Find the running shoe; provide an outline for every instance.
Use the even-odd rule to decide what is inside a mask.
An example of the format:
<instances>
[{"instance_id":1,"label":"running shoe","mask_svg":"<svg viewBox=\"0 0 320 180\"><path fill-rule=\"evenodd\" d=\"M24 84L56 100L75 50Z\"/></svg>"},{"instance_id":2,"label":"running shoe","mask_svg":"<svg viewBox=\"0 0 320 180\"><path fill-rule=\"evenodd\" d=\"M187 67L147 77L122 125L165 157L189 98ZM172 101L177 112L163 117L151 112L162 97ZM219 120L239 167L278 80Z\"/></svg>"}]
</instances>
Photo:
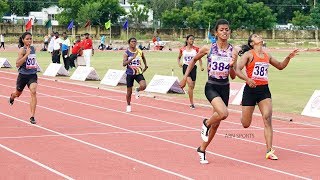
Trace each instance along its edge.
<instances>
[{"instance_id":1,"label":"running shoe","mask_svg":"<svg viewBox=\"0 0 320 180\"><path fill-rule=\"evenodd\" d=\"M30 120L31 125L32 124L36 124L36 121L34 117L31 117Z\"/></svg>"},{"instance_id":2,"label":"running shoe","mask_svg":"<svg viewBox=\"0 0 320 180\"><path fill-rule=\"evenodd\" d=\"M191 104L190 107L191 109L195 109L195 105L193 104Z\"/></svg>"},{"instance_id":3,"label":"running shoe","mask_svg":"<svg viewBox=\"0 0 320 180\"><path fill-rule=\"evenodd\" d=\"M136 87L135 90L135 97L137 100L140 96L139 91L139 87Z\"/></svg>"},{"instance_id":4,"label":"running shoe","mask_svg":"<svg viewBox=\"0 0 320 180\"><path fill-rule=\"evenodd\" d=\"M201 137L204 142L208 142L208 138L209 134L210 126L209 127L206 125L206 121L209 119L204 119L203 122L201 132Z\"/></svg>"},{"instance_id":5,"label":"running shoe","mask_svg":"<svg viewBox=\"0 0 320 180\"><path fill-rule=\"evenodd\" d=\"M198 147L197 152L200 158L200 163L203 164L208 164L209 163L206 159L206 155L205 151L201 151L200 148L201 147Z\"/></svg>"},{"instance_id":6,"label":"running shoe","mask_svg":"<svg viewBox=\"0 0 320 180\"><path fill-rule=\"evenodd\" d=\"M11 98L11 94L8 102L10 103L8 104L12 106L14 102L14 99Z\"/></svg>"},{"instance_id":7,"label":"running shoe","mask_svg":"<svg viewBox=\"0 0 320 180\"><path fill-rule=\"evenodd\" d=\"M269 150L266 154L266 159L274 160L278 160L278 157L274 154L275 150L271 148L270 151Z\"/></svg>"},{"instance_id":8,"label":"running shoe","mask_svg":"<svg viewBox=\"0 0 320 180\"><path fill-rule=\"evenodd\" d=\"M126 110L126 112L131 112L131 106L129 105L127 105Z\"/></svg>"}]
</instances>

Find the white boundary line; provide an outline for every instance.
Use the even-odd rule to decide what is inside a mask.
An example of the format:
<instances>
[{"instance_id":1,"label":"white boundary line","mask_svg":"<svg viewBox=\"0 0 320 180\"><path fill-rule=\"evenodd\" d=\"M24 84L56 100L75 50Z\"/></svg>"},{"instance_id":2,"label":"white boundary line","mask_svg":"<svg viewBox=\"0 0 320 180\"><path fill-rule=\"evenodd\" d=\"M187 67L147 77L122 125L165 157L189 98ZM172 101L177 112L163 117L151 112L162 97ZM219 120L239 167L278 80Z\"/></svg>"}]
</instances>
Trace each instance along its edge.
<instances>
[{"instance_id":1,"label":"white boundary line","mask_svg":"<svg viewBox=\"0 0 320 180\"><path fill-rule=\"evenodd\" d=\"M133 134L130 132L122 132L118 131L116 132L98 133L97 132L83 133L70 133L72 134L67 133L66 135L75 136L79 136L96 135L101 135L118 134ZM19 139L36 138L54 137L62 137L59 135L36 135L32 136L5 136L1 137L0 135L0 139ZM197 130L159 130L157 131L147 130L145 131L137 131L135 132L148 133L159 133L176 132L190 132L199 131ZM242 131L244 129L225 129L221 128L220 131L227 131L236 130L240 130ZM253 130L260 131L259 129L255 129ZM25 126L28 128L30 128L30 126ZM300 146L299 144L298 146Z\"/></svg>"},{"instance_id":2,"label":"white boundary line","mask_svg":"<svg viewBox=\"0 0 320 180\"><path fill-rule=\"evenodd\" d=\"M53 109L43 106L38 105L38 107L46 109L55 112L73 117L76 117L77 120L80 119L111 127L129 132L159 140L166 142L184 147L195 150L197 148L195 148L191 146L169 140L154 136L134 131L116 126L110 124L104 123L94 120L80 116L75 115L67 113ZM305 177L297 175L287 172L276 169L271 168L257 164L242 160L234 158L220 154L209 151L206 151L206 153L210 154L224 158L235 161L250 165L275 172L279 173L298 178L310 180L310 178ZM68 136L59 132L54 131L50 129L35 125L37 127L60 135L65 137L88 145L96 148L101 149L114 154L119 155L122 157L123 155L112 151L93 144ZM29 123L17 118L0 112L0 114L20 121L25 123ZM28 104L28 102L23 101L19 100L22 102L26 104Z\"/></svg>"},{"instance_id":3,"label":"white boundary line","mask_svg":"<svg viewBox=\"0 0 320 180\"><path fill-rule=\"evenodd\" d=\"M73 180L74 179L58 171L43 164L27 156L22 154L7 147L1 144L0 143L0 147L20 157L27 160L32 162L33 163L43 168L48 170L49 171L62 177L69 180ZM0 114L2 114L1 112Z\"/></svg>"},{"instance_id":4,"label":"white boundary line","mask_svg":"<svg viewBox=\"0 0 320 180\"><path fill-rule=\"evenodd\" d=\"M145 162L125 155L108 149L79 139L72 137L67 135L50 129L37 125L33 125L33 126L53 133L64 137L80 143L96 148L104 151L115 155L121 157L135 162L141 164L167 173L181 178L184 179L192 180L192 178L176 173L172 171L167 170L151 164ZM0 112L1 115L11 118L24 123L30 123L23 120L13 116Z\"/></svg>"},{"instance_id":5,"label":"white boundary line","mask_svg":"<svg viewBox=\"0 0 320 180\"><path fill-rule=\"evenodd\" d=\"M132 134L132 132L128 132L118 131L119 132L115 132L99 133L73 133L71 134L67 133L64 135L75 136L79 136L96 135L101 135L118 134ZM59 135L38 135L36 136L10 136L0 137L0 139L19 139L36 138L55 137L62 137ZM146 133L157 133L174 132L192 132L196 130L163 130L161 131L137 131L135 132Z\"/></svg>"}]
</instances>

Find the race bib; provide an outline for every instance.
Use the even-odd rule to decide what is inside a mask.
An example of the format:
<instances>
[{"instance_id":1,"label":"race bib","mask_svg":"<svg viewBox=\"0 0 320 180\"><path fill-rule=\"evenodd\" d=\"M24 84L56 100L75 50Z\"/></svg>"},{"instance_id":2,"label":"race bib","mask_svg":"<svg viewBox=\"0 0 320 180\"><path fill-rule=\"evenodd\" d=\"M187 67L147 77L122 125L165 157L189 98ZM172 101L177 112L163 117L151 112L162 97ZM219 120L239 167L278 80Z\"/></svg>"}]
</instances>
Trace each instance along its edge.
<instances>
[{"instance_id":1,"label":"race bib","mask_svg":"<svg viewBox=\"0 0 320 180\"><path fill-rule=\"evenodd\" d=\"M36 55L34 54L29 54L26 61L26 69L37 69L37 64Z\"/></svg>"},{"instance_id":2,"label":"race bib","mask_svg":"<svg viewBox=\"0 0 320 180\"><path fill-rule=\"evenodd\" d=\"M129 66L138 67L142 66L141 65L141 61L139 57L136 57L136 58L132 60L129 64Z\"/></svg>"},{"instance_id":3,"label":"race bib","mask_svg":"<svg viewBox=\"0 0 320 180\"><path fill-rule=\"evenodd\" d=\"M194 56L184 56L184 64L187 64L188 65L190 61L191 61Z\"/></svg>"},{"instance_id":4,"label":"race bib","mask_svg":"<svg viewBox=\"0 0 320 180\"><path fill-rule=\"evenodd\" d=\"M211 59L212 60L210 64L209 65L209 76L210 76L217 79L226 79L228 77L230 68L230 64L231 58L229 57L216 56L212 56Z\"/></svg>"},{"instance_id":5,"label":"race bib","mask_svg":"<svg viewBox=\"0 0 320 180\"><path fill-rule=\"evenodd\" d=\"M268 81L268 71L269 63L263 62L256 62L252 73L252 78L253 80L257 80Z\"/></svg>"}]
</instances>

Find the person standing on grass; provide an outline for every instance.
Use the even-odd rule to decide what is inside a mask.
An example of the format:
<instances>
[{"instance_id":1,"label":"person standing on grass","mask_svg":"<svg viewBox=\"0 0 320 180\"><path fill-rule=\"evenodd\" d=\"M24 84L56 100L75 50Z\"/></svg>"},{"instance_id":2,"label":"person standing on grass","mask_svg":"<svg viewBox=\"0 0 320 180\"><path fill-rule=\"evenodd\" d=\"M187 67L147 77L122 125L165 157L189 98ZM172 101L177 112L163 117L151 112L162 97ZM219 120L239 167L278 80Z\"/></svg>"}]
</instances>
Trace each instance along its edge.
<instances>
[{"instance_id":1,"label":"person standing on grass","mask_svg":"<svg viewBox=\"0 0 320 180\"><path fill-rule=\"evenodd\" d=\"M202 124L201 137L203 141L197 151L200 157L200 164L207 164L208 162L206 158L205 150L212 140L220 124L220 122L228 117L228 109L227 109L229 98L230 88L229 79L229 75L233 80L236 76L235 71L233 65L236 65L237 56L237 52L234 47L230 44L228 42L231 32L228 20L221 19L216 22L215 29L215 35L218 40L210 45L206 45L202 47L197 55L190 61L184 76L180 83L180 87L184 88L186 84L188 76L192 70L196 62L196 61L200 60L203 56L207 55L208 65L208 80L205 87L205 94L208 100L211 104L214 110L212 116L208 119L204 119Z\"/></svg>"},{"instance_id":2,"label":"person standing on grass","mask_svg":"<svg viewBox=\"0 0 320 180\"><path fill-rule=\"evenodd\" d=\"M91 57L94 53L93 44L92 39L88 36L90 36L89 33L85 33L84 35L84 39L82 40L83 50L83 56L86 63L86 67L91 67Z\"/></svg>"},{"instance_id":3,"label":"person standing on grass","mask_svg":"<svg viewBox=\"0 0 320 180\"><path fill-rule=\"evenodd\" d=\"M192 35L188 35L186 38L185 46L181 48L180 47L179 55L177 61L178 61L178 65L182 68L183 75L185 74L186 70L191 59L199 52L199 48L195 46L193 46L194 42L194 36ZM189 99L190 103L190 107L191 109L195 109L195 107L193 99L193 91L195 86L197 70L197 66L195 65L189 74L187 78L188 90ZM202 65L202 61L200 58L199 62L201 69L202 72L204 69ZM181 62L181 56L183 60L182 64Z\"/></svg>"},{"instance_id":4,"label":"person standing on grass","mask_svg":"<svg viewBox=\"0 0 320 180\"><path fill-rule=\"evenodd\" d=\"M19 73L16 84L16 88L15 92L12 93L9 99L9 104L13 106L14 100L15 98L20 96L22 93L26 85L27 85L30 91L31 97L30 107L31 113L30 121L32 124L36 124L36 123L35 117L34 119L37 102L36 92L37 88L37 62L35 50L34 46L31 46L32 40L32 36L30 32L25 32L19 39L19 44L21 48L20 48L18 53L18 57L16 61L16 66L18 69Z\"/></svg>"},{"instance_id":5,"label":"person standing on grass","mask_svg":"<svg viewBox=\"0 0 320 180\"><path fill-rule=\"evenodd\" d=\"M62 51L62 55L64 63L64 66L67 71L69 70L70 66L69 54L70 50L70 44L71 44L66 32L63 32L62 37L63 37L62 40L61 45L62 43L61 47Z\"/></svg>"},{"instance_id":6,"label":"person standing on grass","mask_svg":"<svg viewBox=\"0 0 320 180\"><path fill-rule=\"evenodd\" d=\"M262 37L256 34L252 34L248 39L247 45L243 45L242 50L238 53L241 57L236 68L236 75L241 79L246 81L246 85L244 89L242 100L242 113L241 122L244 128L248 128L252 121L252 117L256 104L257 104L261 112L264 125L264 134L266 142L267 150L266 155L266 159L277 160L278 158L274 153L275 151L272 147L273 132L272 123L272 105L271 94L268 85L268 76L269 64L280 70L284 69L288 64L293 57L298 53L298 49L296 49L289 54L282 62L277 61L271 54L267 53L263 50L263 41ZM242 68L246 67L246 74L242 72Z\"/></svg>"},{"instance_id":7,"label":"person standing on grass","mask_svg":"<svg viewBox=\"0 0 320 180\"><path fill-rule=\"evenodd\" d=\"M148 68L146 60L143 51L136 47L137 46L137 42L136 38L132 37L128 41L129 46L125 52L123 56L123 66L127 66L126 72L127 92L126 97L127 103L126 112L131 112L131 102L132 88L135 80L139 83L139 87L135 87L135 98L138 99L139 97L139 91L141 91L145 90L146 86L146 82L144 77L143 74ZM142 60L144 64L144 68L142 70Z\"/></svg>"},{"instance_id":8,"label":"person standing on grass","mask_svg":"<svg viewBox=\"0 0 320 180\"><path fill-rule=\"evenodd\" d=\"M3 47L5 51L5 47L4 44L5 46L4 42L5 44L4 35L2 34L0 34L0 43L1 41L0 50L2 46Z\"/></svg>"},{"instance_id":9,"label":"person standing on grass","mask_svg":"<svg viewBox=\"0 0 320 180\"><path fill-rule=\"evenodd\" d=\"M53 63L57 63L60 64L60 59L61 51L62 41L60 37L59 38L59 34L60 33L56 32L54 34L55 37L53 39L53 45L52 60Z\"/></svg>"}]
</instances>

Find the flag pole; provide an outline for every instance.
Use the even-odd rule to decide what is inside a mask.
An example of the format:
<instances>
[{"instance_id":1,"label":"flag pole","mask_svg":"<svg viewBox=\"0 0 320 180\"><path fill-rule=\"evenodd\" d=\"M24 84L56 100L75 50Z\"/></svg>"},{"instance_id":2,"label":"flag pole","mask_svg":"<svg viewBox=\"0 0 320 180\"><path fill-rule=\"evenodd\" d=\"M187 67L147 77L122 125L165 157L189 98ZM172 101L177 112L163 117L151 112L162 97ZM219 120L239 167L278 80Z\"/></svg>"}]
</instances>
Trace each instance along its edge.
<instances>
[{"instance_id":1,"label":"flag pole","mask_svg":"<svg viewBox=\"0 0 320 180\"><path fill-rule=\"evenodd\" d=\"M111 22L110 25L110 35L109 46L111 43Z\"/></svg>"},{"instance_id":2,"label":"flag pole","mask_svg":"<svg viewBox=\"0 0 320 180\"><path fill-rule=\"evenodd\" d=\"M129 26L127 28L127 34L126 32L127 37L127 41L128 40L128 36Z\"/></svg>"},{"instance_id":3,"label":"flag pole","mask_svg":"<svg viewBox=\"0 0 320 180\"><path fill-rule=\"evenodd\" d=\"M209 24L207 36L208 36L206 41L208 44L210 30L210 21Z\"/></svg>"},{"instance_id":4,"label":"flag pole","mask_svg":"<svg viewBox=\"0 0 320 180\"><path fill-rule=\"evenodd\" d=\"M75 30L73 26L72 29L72 38L75 38Z\"/></svg>"}]
</instances>

